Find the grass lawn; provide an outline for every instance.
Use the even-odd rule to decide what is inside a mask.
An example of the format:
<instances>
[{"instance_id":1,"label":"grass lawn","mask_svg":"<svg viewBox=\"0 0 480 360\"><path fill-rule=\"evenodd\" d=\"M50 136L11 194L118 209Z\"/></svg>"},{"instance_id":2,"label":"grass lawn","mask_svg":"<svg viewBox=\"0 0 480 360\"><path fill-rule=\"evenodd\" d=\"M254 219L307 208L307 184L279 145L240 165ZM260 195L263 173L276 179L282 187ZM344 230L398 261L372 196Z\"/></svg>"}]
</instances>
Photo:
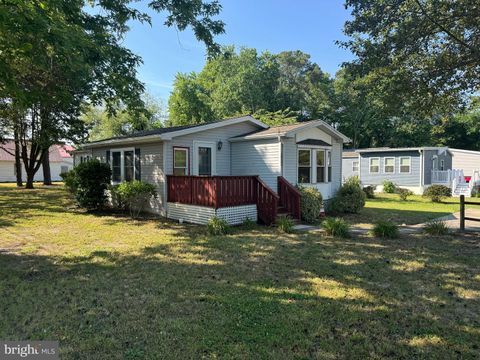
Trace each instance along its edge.
<instances>
[{"instance_id":1,"label":"grass lawn","mask_svg":"<svg viewBox=\"0 0 480 360\"><path fill-rule=\"evenodd\" d=\"M249 231L237 229L231 236L208 237L203 227L176 224L160 220L131 221L125 217L87 214L75 209L61 187L18 190L10 186L0 185L0 339L39 339L60 340L61 359L161 359L238 358L293 359L468 358L480 358L480 240L477 236L463 237L426 238L421 235L392 240L357 237L347 240L322 237L319 233L283 235L263 226Z\"/></svg>"},{"instance_id":2,"label":"grass lawn","mask_svg":"<svg viewBox=\"0 0 480 360\"><path fill-rule=\"evenodd\" d=\"M380 193L375 195L375 199L367 199L365 208L358 214L345 216L346 220L353 225L361 227L370 227L372 222L380 220L390 220L400 225L403 224L409 225L421 223L456 212L460 211L459 198L454 197L445 199L442 203L433 203L428 199L421 196L410 196L407 201L400 201L398 195L394 194L386 194ZM480 202L480 198L472 198L468 201Z\"/></svg>"}]
</instances>

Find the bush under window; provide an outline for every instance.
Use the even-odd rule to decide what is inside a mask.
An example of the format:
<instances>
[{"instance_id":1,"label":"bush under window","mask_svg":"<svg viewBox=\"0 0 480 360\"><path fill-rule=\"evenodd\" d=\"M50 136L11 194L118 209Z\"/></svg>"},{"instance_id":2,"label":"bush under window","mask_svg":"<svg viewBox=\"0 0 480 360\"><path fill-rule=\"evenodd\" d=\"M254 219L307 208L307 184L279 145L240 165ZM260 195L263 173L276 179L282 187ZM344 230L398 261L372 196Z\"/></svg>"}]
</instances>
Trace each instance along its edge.
<instances>
[{"instance_id":1,"label":"bush under window","mask_svg":"<svg viewBox=\"0 0 480 360\"><path fill-rule=\"evenodd\" d=\"M386 193L391 193L391 194L395 193L396 189L396 185L391 181L387 180L385 180L382 182L383 188L383 192Z\"/></svg>"},{"instance_id":2,"label":"bush under window","mask_svg":"<svg viewBox=\"0 0 480 360\"><path fill-rule=\"evenodd\" d=\"M323 203L323 199L321 193L316 188L310 187L299 186L298 188L301 193L301 214L302 220L308 223L313 223L319 219L321 212Z\"/></svg>"},{"instance_id":3,"label":"bush under window","mask_svg":"<svg viewBox=\"0 0 480 360\"><path fill-rule=\"evenodd\" d=\"M90 210L95 210L104 207L107 201L107 189L111 180L111 170L109 165L96 160L89 160L78 165L64 177L67 188L73 192L78 205Z\"/></svg>"},{"instance_id":4,"label":"bush under window","mask_svg":"<svg viewBox=\"0 0 480 360\"><path fill-rule=\"evenodd\" d=\"M154 185L143 181L136 180L128 182L126 181L120 184L115 188L114 192L118 198L117 201L125 206L129 210L130 214L133 218L137 218L142 211L146 208L146 206L152 197L156 197L157 193Z\"/></svg>"}]
</instances>

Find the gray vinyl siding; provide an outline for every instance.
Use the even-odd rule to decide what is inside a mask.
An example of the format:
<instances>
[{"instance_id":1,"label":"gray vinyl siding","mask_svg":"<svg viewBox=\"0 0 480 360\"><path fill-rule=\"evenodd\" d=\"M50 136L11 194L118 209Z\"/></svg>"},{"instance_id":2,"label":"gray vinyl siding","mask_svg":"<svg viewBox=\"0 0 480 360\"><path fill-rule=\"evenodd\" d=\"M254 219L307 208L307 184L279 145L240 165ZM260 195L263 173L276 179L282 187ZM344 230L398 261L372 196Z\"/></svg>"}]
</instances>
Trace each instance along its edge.
<instances>
[{"instance_id":1,"label":"gray vinyl siding","mask_svg":"<svg viewBox=\"0 0 480 360\"><path fill-rule=\"evenodd\" d=\"M193 174L193 145L194 141L199 141L212 142L216 144L221 140L223 144L221 150L216 150L216 175L221 175L226 176L231 175L231 145L229 141L230 138L250 133L259 129L259 127L249 122L244 122L236 124L199 132L173 138L172 140L167 142L166 167L166 174L173 174L173 147L189 147L189 152L190 174Z\"/></svg>"},{"instance_id":2,"label":"gray vinyl siding","mask_svg":"<svg viewBox=\"0 0 480 360\"><path fill-rule=\"evenodd\" d=\"M92 149L92 157L98 159L103 162L106 162L106 152L122 148L140 148L141 179L156 186L157 194L158 194L157 199L152 199L150 202L150 211L158 213L164 214L166 201L165 194L165 179L163 167L163 142L159 141L156 142L148 143L96 148Z\"/></svg>"},{"instance_id":3,"label":"gray vinyl siding","mask_svg":"<svg viewBox=\"0 0 480 360\"><path fill-rule=\"evenodd\" d=\"M442 159L444 162L444 170L452 170L452 155L447 152L442 153L444 154L438 155L438 150L425 150L424 153L424 185L431 185L431 173L433 166L433 156L437 155L438 159L437 166L437 170L440 170L440 163Z\"/></svg>"},{"instance_id":4,"label":"gray vinyl siding","mask_svg":"<svg viewBox=\"0 0 480 360\"><path fill-rule=\"evenodd\" d=\"M449 149L453 153L452 166L453 169L460 169L464 171L464 176L473 176L474 171L480 171L480 152L465 152L454 149Z\"/></svg>"},{"instance_id":5,"label":"gray vinyl siding","mask_svg":"<svg viewBox=\"0 0 480 360\"><path fill-rule=\"evenodd\" d=\"M420 153L417 151L397 151L395 152L372 152L360 154L360 172L361 180L364 185L381 185L384 180L388 180L400 186L421 186L421 162ZM395 157L395 174L384 174L384 157ZM400 157L406 157L404 156L411 157L411 172L408 174L400 173ZM377 174L370 174L369 168L370 162L370 158L380 158L380 172Z\"/></svg>"},{"instance_id":6,"label":"gray vinyl siding","mask_svg":"<svg viewBox=\"0 0 480 360\"><path fill-rule=\"evenodd\" d=\"M273 191L277 192L277 178L281 175L280 160L280 144L278 139L264 139L251 141L231 142L232 152L231 163L232 167L232 171L231 175L258 175Z\"/></svg>"},{"instance_id":7,"label":"gray vinyl siding","mask_svg":"<svg viewBox=\"0 0 480 360\"><path fill-rule=\"evenodd\" d=\"M321 192L324 199L329 199L334 196L334 195L341 185L342 169L342 161L343 143L339 140L332 139L332 159L331 157L332 165L332 179L331 183L325 183L317 184L313 183L306 186L314 186ZM282 161L283 167L282 175L286 180L295 185L297 184L297 153L298 147L294 138L284 138L282 141Z\"/></svg>"},{"instance_id":8,"label":"gray vinyl siding","mask_svg":"<svg viewBox=\"0 0 480 360\"><path fill-rule=\"evenodd\" d=\"M349 157L347 158L343 158L342 161L342 182L353 176L359 176L359 171L353 171L353 162L355 161L359 161L359 157L355 158Z\"/></svg>"}]
</instances>

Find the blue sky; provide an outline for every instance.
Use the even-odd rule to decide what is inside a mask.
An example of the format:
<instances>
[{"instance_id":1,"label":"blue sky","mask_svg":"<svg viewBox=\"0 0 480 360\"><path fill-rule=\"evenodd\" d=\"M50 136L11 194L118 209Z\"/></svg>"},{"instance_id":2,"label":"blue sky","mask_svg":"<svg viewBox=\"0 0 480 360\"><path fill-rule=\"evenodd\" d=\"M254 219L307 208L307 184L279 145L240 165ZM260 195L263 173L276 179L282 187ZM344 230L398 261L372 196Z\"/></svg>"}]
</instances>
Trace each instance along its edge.
<instances>
[{"instance_id":1,"label":"blue sky","mask_svg":"<svg viewBox=\"0 0 480 360\"><path fill-rule=\"evenodd\" d=\"M267 50L274 53L286 50L300 50L310 54L313 61L319 64L322 69L332 75L338 70L342 62L351 59L352 55L347 50L341 49L335 44L335 40L344 39L342 28L345 21L349 16L349 11L345 10L342 0L220 0L223 8L219 18L226 23L226 33L215 38L220 44L252 47L260 51ZM166 105L176 72L200 71L205 63L205 49L204 44L197 42L191 31L178 32L163 25L164 16L149 11L153 18L152 25L134 23L123 44L143 58L144 63L139 69L139 78L146 83L147 89L151 94L162 99Z\"/></svg>"}]
</instances>

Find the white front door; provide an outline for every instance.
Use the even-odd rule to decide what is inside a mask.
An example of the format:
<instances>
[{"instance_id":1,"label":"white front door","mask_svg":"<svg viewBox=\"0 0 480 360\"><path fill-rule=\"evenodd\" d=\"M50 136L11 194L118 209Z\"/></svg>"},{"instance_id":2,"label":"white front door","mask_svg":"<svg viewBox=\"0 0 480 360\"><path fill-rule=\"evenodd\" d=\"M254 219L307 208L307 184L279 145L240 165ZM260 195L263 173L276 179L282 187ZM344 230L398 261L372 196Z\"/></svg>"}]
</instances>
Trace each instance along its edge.
<instances>
[{"instance_id":1,"label":"white front door","mask_svg":"<svg viewBox=\"0 0 480 360\"><path fill-rule=\"evenodd\" d=\"M216 147L214 142L194 141L193 146L193 174L203 176L211 176L216 175Z\"/></svg>"}]
</instances>

